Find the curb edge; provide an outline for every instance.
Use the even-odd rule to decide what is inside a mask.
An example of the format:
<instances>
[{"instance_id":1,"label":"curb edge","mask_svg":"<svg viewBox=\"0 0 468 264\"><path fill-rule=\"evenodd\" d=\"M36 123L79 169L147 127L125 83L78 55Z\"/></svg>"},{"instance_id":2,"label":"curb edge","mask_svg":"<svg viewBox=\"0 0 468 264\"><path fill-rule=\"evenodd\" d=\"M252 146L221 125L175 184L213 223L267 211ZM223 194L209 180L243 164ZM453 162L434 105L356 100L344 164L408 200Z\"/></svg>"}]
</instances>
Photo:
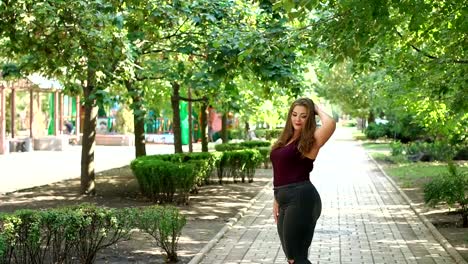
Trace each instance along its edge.
<instances>
[{"instance_id":1,"label":"curb edge","mask_svg":"<svg viewBox=\"0 0 468 264\"><path fill-rule=\"evenodd\" d=\"M201 262L204 258L207 253L212 249L225 234L236 224L260 197L268 190L272 189L272 183L270 180L259 192L255 197L251 199L247 205L244 208L240 209L238 213L232 218L224 226L198 253L197 252L194 256L187 264L197 264Z\"/></svg>"},{"instance_id":2,"label":"curb edge","mask_svg":"<svg viewBox=\"0 0 468 264\"><path fill-rule=\"evenodd\" d=\"M371 156L369 152L366 151L367 155L373 162L392 185L399 193L409 205L411 209L415 212L418 217L424 224L429 230L434 237L442 246L447 252L455 261L458 264L468 264L462 257L458 252L448 241L426 217L418 212L409 198L390 176L386 174L381 165Z\"/></svg>"}]
</instances>

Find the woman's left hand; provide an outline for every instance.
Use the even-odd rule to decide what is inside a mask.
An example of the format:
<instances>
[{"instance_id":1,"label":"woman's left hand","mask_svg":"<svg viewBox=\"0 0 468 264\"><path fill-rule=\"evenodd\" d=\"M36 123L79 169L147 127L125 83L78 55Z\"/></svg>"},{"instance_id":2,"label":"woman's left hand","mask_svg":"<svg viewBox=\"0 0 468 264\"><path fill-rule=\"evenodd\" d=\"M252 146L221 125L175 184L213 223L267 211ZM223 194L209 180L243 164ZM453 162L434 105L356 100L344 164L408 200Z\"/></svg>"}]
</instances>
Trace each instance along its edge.
<instances>
[{"instance_id":1,"label":"woman's left hand","mask_svg":"<svg viewBox=\"0 0 468 264\"><path fill-rule=\"evenodd\" d=\"M275 221L275 223L278 223L279 210L279 206L276 200L274 200L273 205L273 214Z\"/></svg>"}]
</instances>

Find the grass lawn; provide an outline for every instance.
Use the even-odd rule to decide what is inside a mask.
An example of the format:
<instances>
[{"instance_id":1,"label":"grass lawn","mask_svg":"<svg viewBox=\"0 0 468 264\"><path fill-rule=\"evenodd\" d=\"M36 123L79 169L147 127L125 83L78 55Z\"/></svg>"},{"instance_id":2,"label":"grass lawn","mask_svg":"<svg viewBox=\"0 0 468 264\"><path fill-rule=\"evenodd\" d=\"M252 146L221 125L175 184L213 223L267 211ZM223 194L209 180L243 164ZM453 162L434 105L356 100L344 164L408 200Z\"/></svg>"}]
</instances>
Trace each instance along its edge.
<instances>
[{"instance_id":1,"label":"grass lawn","mask_svg":"<svg viewBox=\"0 0 468 264\"><path fill-rule=\"evenodd\" d=\"M365 134L359 130L355 130L354 132L353 130L352 137L356 140L365 140L366 138Z\"/></svg>"},{"instance_id":2,"label":"grass lawn","mask_svg":"<svg viewBox=\"0 0 468 264\"><path fill-rule=\"evenodd\" d=\"M447 164L443 162L409 162L406 157L401 155L397 156L392 156L390 153L391 151L389 143L382 143L366 142L362 144L364 148L369 151L371 156L377 161L383 165L383 168L387 174L402 183L403 187L414 187L413 184L419 185L419 184L428 182L432 178L448 172ZM468 174L468 163L458 163L458 169Z\"/></svg>"},{"instance_id":3,"label":"grass lawn","mask_svg":"<svg viewBox=\"0 0 468 264\"><path fill-rule=\"evenodd\" d=\"M381 165L383 169L396 183L405 193L414 204L414 205L419 212L423 212L426 217L460 254L466 260L468 260L468 232L462 226L462 219L459 214L454 213L455 208L448 206L447 204L441 203L434 207L427 206L424 201L424 186L434 178L440 175L448 173L448 167L446 163L442 162L411 162L405 155L392 156L391 153L390 143L383 141L363 141L362 145L370 155ZM468 161L455 161L457 165L458 170L468 174Z\"/></svg>"},{"instance_id":4,"label":"grass lawn","mask_svg":"<svg viewBox=\"0 0 468 264\"><path fill-rule=\"evenodd\" d=\"M363 142L363 146L366 150L371 151L391 151L390 144L391 143L386 142L382 143L376 142L365 142L364 144Z\"/></svg>"}]
</instances>

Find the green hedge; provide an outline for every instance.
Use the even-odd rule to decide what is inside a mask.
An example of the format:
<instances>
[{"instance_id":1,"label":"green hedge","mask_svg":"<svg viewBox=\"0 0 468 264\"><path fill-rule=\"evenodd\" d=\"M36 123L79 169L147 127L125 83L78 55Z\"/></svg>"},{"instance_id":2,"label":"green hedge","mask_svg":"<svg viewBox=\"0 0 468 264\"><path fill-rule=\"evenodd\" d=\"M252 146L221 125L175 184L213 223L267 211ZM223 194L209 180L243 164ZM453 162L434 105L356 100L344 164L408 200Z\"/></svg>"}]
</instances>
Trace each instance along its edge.
<instances>
[{"instance_id":1,"label":"green hedge","mask_svg":"<svg viewBox=\"0 0 468 264\"><path fill-rule=\"evenodd\" d=\"M260 152L261 158L261 160L259 164L263 162L264 166L264 168L268 168L270 163L269 157L271 149L271 143L267 141L255 140L253 141L248 141L237 143L229 143L219 144L215 145L215 149L222 152L229 151L248 149L256 149ZM218 173L218 177L220 177L221 175L220 182L224 176Z\"/></svg>"},{"instance_id":2,"label":"green hedge","mask_svg":"<svg viewBox=\"0 0 468 264\"><path fill-rule=\"evenodd\" d=\"M190 192L198 191L198 187L209 183L212 173L216 167L219 182L222 183L224 178L232 177L235 183L240 178L243 183L247 177L248 182L252 182L255 174L255 169L263 162L268 161L270 143L262 141L250 141L238 144L220 144L226 149L237 149L233 150L220 152L172 154L156 155L139 157L131 162L131 169L139 184L142 194L156 202L161 203L170 203L175 202L184 203L188 203ZM259 149L250 149L246 147L256 147Z\"/></svg>"},{"instance_id":3,"label":"green hedge","mask_svg":"<svg viewBox=\"0 0 468 264\"><path fill-rule=\"evenodd\" d=\"M2 215L0 219L0 235L4 241L1 259L0 263L94 263L98 251L105 247L112 245L122 240L126 239L132 226L128 218L118 217L118 213L111 209L106 209L88 205L43 211L20 210L12 214Z\"/></svg>"},{"instance_id":4,"label":"green hedge","mask_svg":"<svg viewBox=\"0 0 468 264\"><path fill-rule=\"evenodd\" d=\"M256 149L260 152L264 166L265 169L268 169L270 164L270 157L271 147L259 147Z\"/></svg>"},{"instance_id":5,"label":"green hedge","mask_svg":"<svg viewBox=\"0 0 468 264\"><path fill-rule=\"evenodd\" d=\"M169 154L145 156L137 158L131 162L131 168L139 184L142 194L156 202L163 203L170 203L174 202L183 203L188 203L190 192L198 192L198 187L209 183L210 178L216 166L221 158L221 153L182 153L178 154Z\"/></svg>"},{"instance_id":6,"label":"green hedge","mask_svg":"<svg viewBox=\"0 0 468 264\"><path fill-rule=\"evenodd\" d=\"M264 147L270 147L271 143L267 141L255 140L253 141L246 141L238 143L230 143L216 144L215 146L215 150L218 151L228 151L246 149Z\"/></svg>"},{"instance_id":7,"label":"green hedge","mask_svg":"<svg viewBox=\"0 0 468 264\"><path fill-rule=\"evenodd\" d=\"M257 129L253 132L255 132L256 137L260 138L264 138L267 140L275 139L279 138L280 135L283 130L281 129Z\"/></svg>"},{"instance_id":8,"label":"green hedge","mask_svg":"<svg viewBox=\"0 0 468 264\"><path fill-rule=\"evenodd\" d=\"M402 155L406 155L409 160L416 161L444 161L453 159L464 147L457 145L452 145L448 143L439 141L433 142L428 142L416 141L405 144L395 141L390 144L392 153L393 156Z\"/></svg>"},{"instance_id":9,"label":"green hedge","mask_svg":"<svg viewBox=\"0 0 468 264\"><path fill-rule=\"evenodd\" d=\"M139 209L113 209L98 207L88 204L83 204L76 206L38 211L32 210L19 210L13 213L0 215L0 263L16 263L21 264L40 263L80 263L89 264L94 263L99 251L130 237L130 230L143 227L146 222L152 222L160 234L160 238L169 248L168 257L177 259L177 254L172 250L177 248L177 239L185 222L185 218L179 215L177 209L156 206ZM151 234L151 229L141 228Z\"/></svg>"},{"instance_id":10,"label":"green hedge","mask_svg":"<svg viewBox=\"0 0 468 264\"><path fill-rule=\"evenodd\" d=\"M146 208L138 210L138 221L136 221L136 226L141 230L151 235L155 240L157 245L163 249L166 253L166 258L168 262L177 262L178 260L177 252L178 246L178 240L181 234L182 228L186 225L186 220L185 216L181 215L178 209L170 206L166 207L153 206L150 211Z\"/></svg>"},{"instance_id":11,"label":"green hedge","mask_svg":"<svg viewBox=\"0 0 468 264\"><path fill-rule=\"evenodd\" d=\"M370 123L364 131L365 134L368 139L376 139L386 137L391 137L391 132L392 134L391 128L390 126L386 124L382 124Z\"/></svg>"},{"instance_id":12,"label":"green hedge","mask_svg":"<svg viewBox=\"0 0 468 264\"><path fill-rule=\"evenodd\" d=\"M151 160L155 159L173 162L174 163L185 163L190 162L196 165L197 169L195 177L195 181L196 185L201 186L209 183L209 179L215 167L216 162L220 159L221 154L206 152L196 152L192 153L185 153L169 154L153 155L140 157L139 159L146 160Z\"/></svg>"},{"instance_id":13,"label":"green hedge","mask_svg":"<svg viewBox=\"0 0 468 264\"><path fill-rule=\"evenodd\" d=\"M245 137L245 131L242 129L229 129L228 132L228 138L231 139L244 139Z\"/></svg>"},{"instance_id":14,"label":"green hedge","mask_svg":"<svg viewBox=\"0 0 468 264\"><path fill-rule=\"evenodd\" d=\"M159 159L142 159L138 158L131 162L131 168L139 184L142 194L156 202L162 203L175 202L187 203L190 190L195 186L196 180L196 165L193 163L179 163L161 160Z\"/></svg>"},{"instance_id":15,"label":"green hedge","mask_svg":"<svg viewBox=\"0 0 468 264\"><path fill-rule=\"evenodd\" d=\"M219 183L222 183L224 178L232 177L235 184L240 177L243 183L246 177L248 178L248 182L253 182L255 170L258 166L263 160L263 158L259 150L255 149L244 149L242 150L238 150L226 151L222 152L221 158L217 164L217 172Z\"/></svg>"},{"instance_id":16,"label":"green hedge","mask_svg":"<svg viewBox=\"0 0 468 264\"><path fill-rule=\"evenodd\" d=\"M426 203L432 206L435 206L440 203L446 203L451 207L455 207L462 218L463 228L468 228L468 174L458 170L455 164L449 163L447 172L432 179L432 181L426 184L424 188L424 198Z\"/></svg>"}]
</instances>

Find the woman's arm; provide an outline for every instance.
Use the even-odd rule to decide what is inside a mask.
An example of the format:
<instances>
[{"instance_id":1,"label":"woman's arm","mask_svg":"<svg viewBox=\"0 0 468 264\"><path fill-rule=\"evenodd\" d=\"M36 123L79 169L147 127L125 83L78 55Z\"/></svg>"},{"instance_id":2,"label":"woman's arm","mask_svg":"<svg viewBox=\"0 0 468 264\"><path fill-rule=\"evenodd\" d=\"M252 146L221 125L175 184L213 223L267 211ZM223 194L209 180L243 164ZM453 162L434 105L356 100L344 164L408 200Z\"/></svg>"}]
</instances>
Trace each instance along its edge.
<instances>
[{"instance_id":1,"label":"woman's arm","mask_svg":"<svg viewBox=\"0 0 468 264\"><path fill-rule=\"evenodd\" d=\"M274 199L273 204L273 214L275 222L276 223L278 222L279 210L279 205L276 200L277 199Z\"/></svg>"},{"instance_id":2,"label":"woman's arm","mask_svg":"<svg viewBox=\"0 0 468 264\"><path fill-rule=\"evenodd\" d=\"M329 139L335 130L336 126L336 123L334 119L329 115L325 112L316 104L315 105L315 112L319 117L321 121L322 125L321 127L317 128L314 134L315 140L314 144L314 148L319 148L323 146Z\"/></svg>"}]
</instances>

